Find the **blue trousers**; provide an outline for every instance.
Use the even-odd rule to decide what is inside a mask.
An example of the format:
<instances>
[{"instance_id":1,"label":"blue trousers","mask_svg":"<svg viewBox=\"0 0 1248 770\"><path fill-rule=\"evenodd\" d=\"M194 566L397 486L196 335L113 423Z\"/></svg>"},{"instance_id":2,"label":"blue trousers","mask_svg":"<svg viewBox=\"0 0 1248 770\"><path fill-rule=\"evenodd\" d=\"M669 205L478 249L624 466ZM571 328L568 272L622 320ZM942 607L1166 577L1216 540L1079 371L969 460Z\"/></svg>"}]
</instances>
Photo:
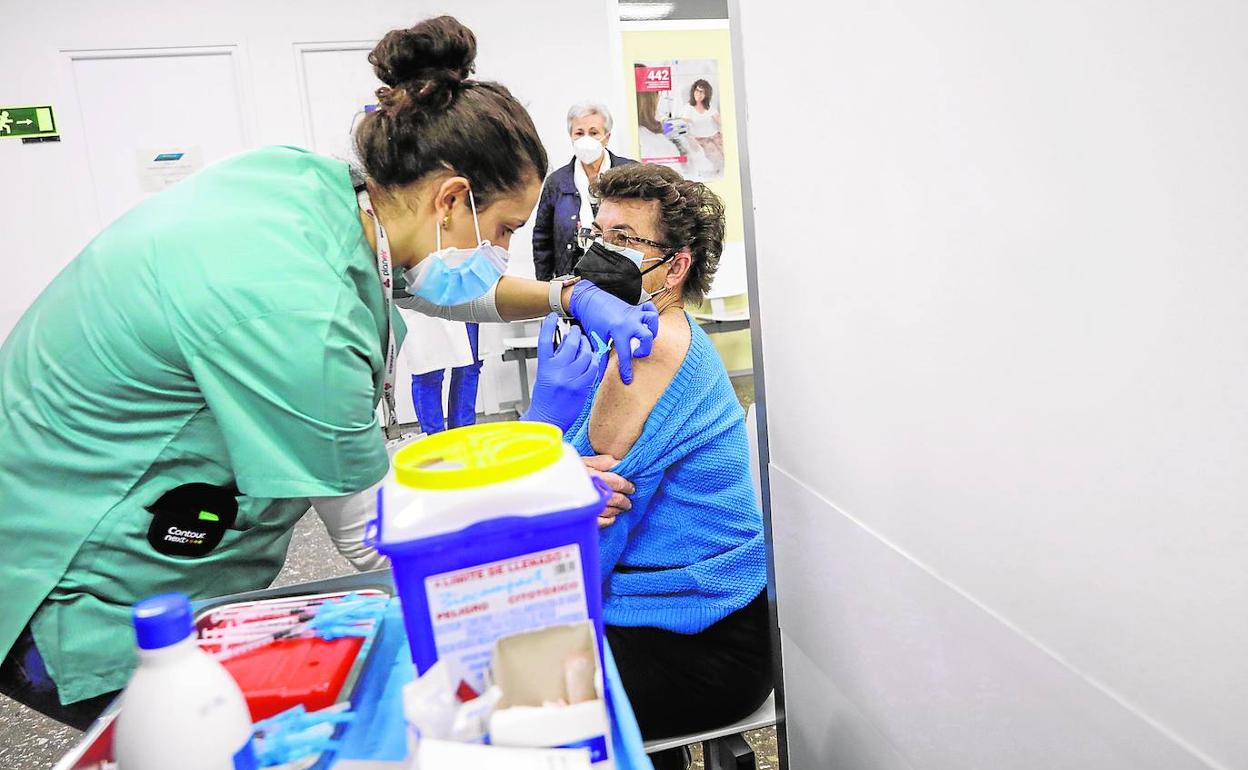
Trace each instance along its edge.
<instances>
[{"instance_id":1,"label":"blue trousers","mask_svg":"<svg viewBox=\"0 0 1248 770\"><path fill-rule=\"evenodd\" d=\"M66 705L60 704L59 691L46 669L41 655L35 645L28 626L22 632L0 665L0 693L51 718L80 730L85 730L119 693L113 692L99 695L86 700Z\"/></svg>"},{"instance_id":2,"label":"blue trousers","mask_svg":"<svg viewBox=\"0 0 1248 770\"><path fill-rule=\"evenodd\" d=\"M478 359L479 324L469 323L467 329L473 362L467 366L452 368L448 408L444 417L442 398L444 370L412 375L412 398L422 431L431 434L450 428L455 428L475 424L476 414L476 399L482 362Z\"/></svg>"}]
</instances>

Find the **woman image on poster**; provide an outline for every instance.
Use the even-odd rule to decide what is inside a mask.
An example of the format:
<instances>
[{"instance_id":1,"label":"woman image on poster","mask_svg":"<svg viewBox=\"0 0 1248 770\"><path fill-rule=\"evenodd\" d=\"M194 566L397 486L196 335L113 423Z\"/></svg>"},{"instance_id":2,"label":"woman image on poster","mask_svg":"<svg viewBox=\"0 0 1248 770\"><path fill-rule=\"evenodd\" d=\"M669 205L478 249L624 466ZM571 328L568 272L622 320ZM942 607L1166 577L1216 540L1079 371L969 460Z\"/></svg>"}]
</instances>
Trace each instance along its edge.
<instances>
[{"instance_id":1,"label":"woman image on poster","mask_svg":"<svg viewBox=\"0 0 1248 770\"><path fill-rule=\"evenodd\" d=\"M722 175L724 163L723 142L720 113L713 105L713 88L706 79L699 78L690 86L688 104L683 106L680 112L680 117L687 122L690 137L703 151L710 165L708 176L716 178Z\"/></svg>"}]
</instances>

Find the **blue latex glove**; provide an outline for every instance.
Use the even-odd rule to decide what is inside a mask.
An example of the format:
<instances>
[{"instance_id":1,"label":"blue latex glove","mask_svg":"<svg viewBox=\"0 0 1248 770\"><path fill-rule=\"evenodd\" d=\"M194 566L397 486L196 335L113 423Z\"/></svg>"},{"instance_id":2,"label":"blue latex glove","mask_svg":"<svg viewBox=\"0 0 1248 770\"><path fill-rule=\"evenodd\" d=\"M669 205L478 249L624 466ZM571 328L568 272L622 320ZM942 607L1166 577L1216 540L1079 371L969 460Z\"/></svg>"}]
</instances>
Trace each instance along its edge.
<instances>
[{"instance_id":1,"label":"blue latex glove","mask_svg":"<svg viewBox=\"0 0 1248 770\"><path fill-rule=\"evenodd\" d=\"M595 286L592 282L582 280L573 285L569 306L570 314L578 320L588 332L597 334L600 339L612 341L618 358L621 379L626 384L632 384L632 357L647 357L652 352L653 342L659 331L659 314L653 303L647 302L640 306L630 305ZM634 338L639 343L634 351L632 344Z\"/></svg>"},{"instance_id":2,"label":"blue latex glove","mask_svg":"<svg viewBox=\"0 0 1248 770\"><path fill-rule=\"evenodd\" d=\"M556 349L554 337L559 319L553 312L544 319L538 338L538 365L531 403L522 420L551 423L565 432L576 421L596 381L599 368L592 347L579 328L573 327Z\"/></svg>"}]
</instances>

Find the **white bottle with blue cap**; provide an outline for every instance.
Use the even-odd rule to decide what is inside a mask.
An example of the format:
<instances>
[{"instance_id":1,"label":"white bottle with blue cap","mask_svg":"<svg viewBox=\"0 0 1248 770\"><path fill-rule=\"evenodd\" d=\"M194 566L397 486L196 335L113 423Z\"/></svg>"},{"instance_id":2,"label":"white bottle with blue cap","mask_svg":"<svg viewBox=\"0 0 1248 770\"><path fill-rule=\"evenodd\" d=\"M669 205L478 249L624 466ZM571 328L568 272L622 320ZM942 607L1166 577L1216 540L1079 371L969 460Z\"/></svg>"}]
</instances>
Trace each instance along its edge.
<instances>
[{"instance_id":1,"label":"white bottle with blue cap","mask_svg":"<svg viewBox=\"0 0 1248 770\"><path fill-rule=\"evenodd\" d=\"M114 753L120 770L254 770L257 766L252 741L252 721L243 694L225 667L198 648L189 599L184 594L172 593L151 597L135 604L132 614L139 650L139 664L122 695L114 736Z\"/></svg>"}]
</instances>

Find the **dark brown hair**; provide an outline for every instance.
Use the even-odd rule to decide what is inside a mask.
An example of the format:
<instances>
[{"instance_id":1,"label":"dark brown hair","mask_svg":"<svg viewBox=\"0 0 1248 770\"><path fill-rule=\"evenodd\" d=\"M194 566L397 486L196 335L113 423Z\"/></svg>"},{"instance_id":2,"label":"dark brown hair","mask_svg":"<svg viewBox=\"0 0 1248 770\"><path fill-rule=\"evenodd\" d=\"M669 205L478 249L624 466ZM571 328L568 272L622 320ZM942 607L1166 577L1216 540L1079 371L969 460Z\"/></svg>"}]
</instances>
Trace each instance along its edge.
<instances>
[{"instance_id":1,"label":"dark brown hair","mask_svg":"<svg viewBox=\"0 0 1248 770\"><path fill-rule=\"evenodd\" d=\"M547 155L528 112L502 84L469 79L475 68L476 38L471 30L449 15L421 21L411 29L390 30L367 57L384 86L376 90L379 106L362 120L355 137L357 153L368 177L385 189L416 182L435 170L448 170L469 179L478 207L487 206L495 196L518 189L532 178L543 179L548 167Z\"/></svg>"},{"instance_id":2,"label":"dark brown hair","mask_svg":"<svg viewBox=\"0 0 1248 770\"><path fill-rule=\"evenodd\" d=\"M612 168L599 177L596 186L597 195L603 200L621 200L634 199L659 201L658 240L676 249L688 248L692 257L689 272L681 294L685 300L700 301L709 289L720 259L725 231L725 214L723 201L704 184L685 180L679 173L667 166L645 164L631 164Z\"/></svg>"},{"instance_id":3,"label":"dark brown hair","mask_svg":"<svg viewBox=\"0 0 1248 770\"><path fill-rule=\"evenodd\" d=\"M657 119L656 114L659 98L659 92L637 92L636 96L638 120L639 126L661 134L663 130L661 122Z\"/></svg>"},{"instance_id":4,"label":"dark brown hair","mask_svg":"<svg viewBox=\"0 0 1248 770\"><path fill-rule=\"evenodd\" d=\"M710 110L713 93L713 89L709 82L704 79L697 79L690 88L689 97L689 105L697 107L696 90L700 87L704 89L706 94L705 107Z\"/></svg>"}]
</instances>

